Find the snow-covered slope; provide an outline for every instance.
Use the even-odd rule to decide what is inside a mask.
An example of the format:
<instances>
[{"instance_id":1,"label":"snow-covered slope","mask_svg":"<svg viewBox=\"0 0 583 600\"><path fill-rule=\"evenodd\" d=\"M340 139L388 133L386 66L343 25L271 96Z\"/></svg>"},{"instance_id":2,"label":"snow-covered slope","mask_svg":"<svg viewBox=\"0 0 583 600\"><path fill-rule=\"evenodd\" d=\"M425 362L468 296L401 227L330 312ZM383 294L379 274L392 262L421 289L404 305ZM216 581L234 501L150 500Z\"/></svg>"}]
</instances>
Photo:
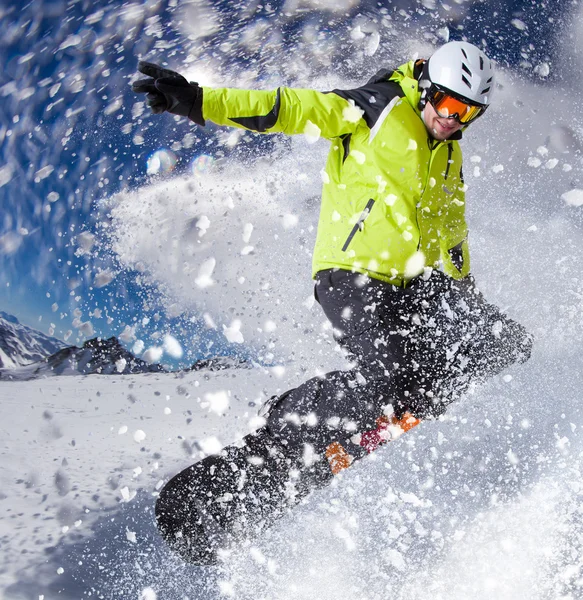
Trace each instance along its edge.
<instances>
[{"instance_id":1,"label":"snow-covered slope","mask_svg":"<svg viewBox=\"0 0 583 600\"><path fill-rule=\"evenodd\" d=\"M42 378L59 375L117 374L141 373L150 372L163 372L164 368L158 364L151 364L135 356L123 348L115 336L105 340L94 338L85 342L81 348L73 346L63 348L41 360L25 366L8 370L0 370L0 379L19 380Z\"/></svg>"},{"instance_id":2,"label":"snow-covered slope","mask_svg":"<svg viewBox=\"0 0 583 600\"><path fill-rule=\"evenodd\" d=\"M37 330L19 323L17 318L0 310L0 368L11 369L38 361L66 347L65 343L53 337L48 336Z\"/></svg>"}]
</instances>

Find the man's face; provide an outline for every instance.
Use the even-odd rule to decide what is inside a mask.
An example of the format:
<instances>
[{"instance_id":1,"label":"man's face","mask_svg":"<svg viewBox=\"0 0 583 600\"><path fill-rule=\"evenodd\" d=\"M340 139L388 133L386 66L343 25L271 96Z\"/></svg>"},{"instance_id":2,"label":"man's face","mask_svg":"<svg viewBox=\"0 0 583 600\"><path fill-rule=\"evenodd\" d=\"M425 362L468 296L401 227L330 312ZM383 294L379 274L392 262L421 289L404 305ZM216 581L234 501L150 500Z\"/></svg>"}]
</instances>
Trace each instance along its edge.
<instances>
[{"instance_id":1,"label":"man's face","mask_svg":"<svg viewBox=\"0 0 583 600\"><path fill-rule=\"evenodd\" d=\"M456 119L440 117L430 102L427 102L423 110L423 120L430 135L436 140L442 141L447 139L452 135L463 127Z\"/></svg>"}]
</instances>

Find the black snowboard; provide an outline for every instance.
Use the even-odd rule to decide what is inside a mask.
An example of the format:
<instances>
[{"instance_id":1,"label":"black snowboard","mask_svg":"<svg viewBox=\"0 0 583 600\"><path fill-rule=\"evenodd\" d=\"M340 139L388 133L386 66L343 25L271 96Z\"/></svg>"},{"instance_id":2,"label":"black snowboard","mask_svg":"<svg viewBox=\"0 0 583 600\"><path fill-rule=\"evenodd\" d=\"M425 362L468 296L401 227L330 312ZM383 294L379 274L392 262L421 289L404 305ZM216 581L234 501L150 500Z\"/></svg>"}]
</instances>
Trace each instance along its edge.
<instances>
[{"instance_id":1,"label":"black snowboard","mask_svg":"<svg viewBox=\"0 0 583 600\"><path fill-rule=\"evenodd\" d=\"M238 444L226 447L220 454L209 456L180 472L164 486L156 503L156 516L158 528L166 541L185 561L201 565L210 565L218 562L221 549L227 549L246 539L253 539L311 492L327 485L335 475L383 443L395 438L420 422L407 414L402 419L379 417L376 429L358 435L348 451L338 442L330 443L323 456L310 456L287 447L285 440L273 438L266 426L247 436Z\"/></svg>"}]
</instances>

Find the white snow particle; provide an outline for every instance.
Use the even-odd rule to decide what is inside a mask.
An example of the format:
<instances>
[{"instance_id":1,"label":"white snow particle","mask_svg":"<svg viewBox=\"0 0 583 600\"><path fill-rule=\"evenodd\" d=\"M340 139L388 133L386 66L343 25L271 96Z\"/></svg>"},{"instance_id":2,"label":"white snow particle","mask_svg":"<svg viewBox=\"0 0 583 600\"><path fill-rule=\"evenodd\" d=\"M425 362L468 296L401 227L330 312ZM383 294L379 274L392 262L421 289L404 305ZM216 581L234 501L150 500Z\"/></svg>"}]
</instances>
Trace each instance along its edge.
<instances>
[{"instance_id":1,"label":"white snow particle","mask_svg":"<svg viewBox=\"0 0 583 600\"><path fill-rule=\"evenodd\" d=\"M409 139L407 150L416 150L418 146L416 141L413 139Z\"/></svg>"},{"instance_id":2,"label":"white snow particle","mask_svg":"<svg viewBox=\"0 0 583 600\"><path fill-rule=\"evenodd\" d=\"M142 356L142 359L146 362L150 364L157 363L161 358L163 354L163 349L160 347L151 347L146 350Z\"/></svg>"},{"instance_id":3,"label":"white snow particle","mask_svg":"<svg viewBox=\"0 0 583 600\"><path fill-rule=\"evenodd\" d=\"M495 173L499 173L503 171L504 170L504 166L500 164L499 164L492 167L492 171Z\"/></svg>"},{"instance_id":4,"label":"white snow particle","mask_svg":"<svg viewBox=\"0 0 583 600\"><path fill-rule=\"evenodd\" d=\"M277 328L277 326L275 322L271 320L267 320L264 324L264 331L268 333L274 332Z\"/></svg>"},{"instance_id":5,"label":"white snow particle","mask_svg":"<svg viewBox=\"0 0 583 600\"><path fill-rule=\"evenodd\" d=\"M297 226L299 220L297 216L289 213L283 216L283 226L285 230L290 229Z\"/></svg>"},{"instance_id":6,"label":"white snow particle","mask_svg":"<svg viewBox=\"0 0 583 600\"><path fill-rule=\"evenodd\" d=\"M172 411L171 412L171 408L167 407L165 407L164 410L164 414L166 415L170 415Z\"/></svg>"},{"instance_id":7,"label":"white snow particle","mask_svg":"<svg viewBox=\"0 0 583 600\"><path fill-rule=\"evenodd\" d=\"M404 572L407 567L404 559L401 553L397 550L393 548L390 548L384 552L387 559L387 562L400 572Z\"/></svg>"},{"instance_id":8,"label":"white snow particle","mask_svg":"<svg viewBox=\"0 0 583 600\"><path fill-rule=\"evenodd\" d=\"M156 592L150 587L145 587L141 592L139 598L139 600L156 600L157 598Z\"/></svg>"},{"instance_id":9,"label":"white snow particle","mask_svg":"<svg viewBox=\"0 0 583 600\"><path fill-rule=\"evenodd\" d=\"M196 226L199 230L199 236L201 236L205 235L211 224L210 220L207 216L203 215L196 222Z\"/></svg>"},{"instance_id":10,"label":"white snow particle","mask_svg":"<svg viewBox=\"0 0 583 600\"><path fill-rule=\"evenodd\" d=\"M214 283L212 276L214 270L216 265L216 261L214 258L210 258L203 262L199 268L198 276L195 280L195 284L202 289L213 285Z\"/></svg>"},{"instance_id":11,"label":"white snow particle","mask_svg":"<svg viewBox=\"0 0 583 600\"><path fill-rule=\"evenodd\" d=\"M243 335L240 330L241 326L241 320L234 320L229 327L228 327L223 324L223 332L228 341L232 343L237 343L241 344L245 341Z\"/></svg>"},{"instance_id":12,"label":"white snow particle","mask_svg":"<svg viewBox=\"0 0 583 600\"><path fill-rule=\"evenodd\" d=\"M363 153L357 150L353 150L350 152L350 156L352 156L357 163L361 165L365 163L366 159L366 155Z\"/></svg>"},{"instance_id":13,"label":"white snow particle","mask_svg":"<svg viewBox=\"0 0 583 600\"><path fill-rule=\"evenodd\" d=\"M129 502L135 497L137 493L136 490L132 491L126 486L125 486L120 489L120 491L122 498L122 502Z\"/></svg>"},{"instance_id":14,"label":"white snow particle","mask_svg":"<svg viewBox=\"0 0 583 600\"><path fill-rule=\"evenodd\" d=\"M218 584L219 590L222 595L229 597L234 597L235 595L235 591L234 587L232 583L227 581L219 581Z\"/></svg>"},{"instance_id":15,"label":"white snow particle","mask_svg":"<svg viewBox=\"0 0 583 600\"><path fill-rule=\"evenodd\" d=\"M517 18L511 20L511 25L512 25L517 29L521 31L526 30L527 26L525 22Z\"/></svg>"},{"instance_id":16,"label":"white snow particle","mask_svg":"<svg viewBox=\"0 0 583 600\"><path fill-rule=\"evenodd\" d=\"M144 441L146 437L146 433L142 430L136 430L134 433L133 437L135 441L139 443L140 442Z\"/></svg>"},{"instance_id":17,"label":"white snow particle","mask_svg":"<svg viewBox=\"0 0 583 600\"><path fill-rule=\"evenodd\" d=\"M0 168L0 187L6 185L12 179L13 175L13 167L9 165L5 165Z\"/></svg>"},{"instance_id":18,"label":"white snow particle","mask_svg":"<svg viewBox=\"0 0 583 600\"><path fill-rule=\"evenodd\" d=\"M172 357L177 359L183 357L183 350L178 340L169 334L164 336L163 344L165 352Z\"/></svg>"},{"instance_id":19,"label":"white snow particle","mask_svg":"<svg viewBox=\"0 0 583 600\"><path fill-rule=\"evenodd\" d=\"M251 223L247 223L244 225L243 232L243 240L245 244L248 244L250 240L254 228Z\"/></svg>"},{"instance_id":20,"label":"white snow particle","mask_svg":"<svg viewBox=\"0 0 583 600\"><path fill-rule=\"evenodd\" d=\"M210 392L204 395L206 403L201 403L201 407L208 407L210 411L220 415L224 414L227 410L229 406L229 392L222 390L214 393Z\"/></svg>"},{"instance_id":21,"label":"white snow particle","mask_svg":"<svg viewBox=\"0 0 583 600\"><path fill-rule=\"evenodd\" d=\"M213 436L214 437L209 437L199 441L200 449L207 455L211 455L220 453L223 447L219 439Z\"/></svg>"},{"instance_id":22,"label":"white snow particle","mask_svg":"<svg viewBox=\"0 0 583 600\"><path fill-rule=\"evenodd\" d=\"M118 339L123 342L128 344L132 341L136 339L135 332L135 326L129 326L127 324L121 334L119 334Z\"/></svg>"},{"instance_id":23,"label":"white snow particle","mask_svg":"<svg viewBox=\"0 0 583 600\"><path fill-rule=\"evenodd\" d=\"M575 189L569 191L561 195L561 198L567 205L571 206L578 207L583 205L583 190L575 188Z\"/></svg>"},{"instance_id":24,"label":"white snow particle","mask_svg":"<svg viewBox=\"0 0 583 600\"><path fill-rule=\"evenodd\" d=\"M415 277L423 272L425 268L425 255L420 251L416 251L407 261L405 267L405 272L404 274L407 279L411 279ZM410 233L405 231L402 236L405 237L405 233ZM409 239L413 236L409 234L411 236Z\"/></svg>"},{"instance_id":25,"label":"white snow particle","mask_svg":"<svg viewBox=\"0 0 583 600\"><path fill-rule=\"evenodd\" d=\"M355 123L359 121L362 117L364 115L364 111L357 107L354 100L349 100L349 106L343 109L342 115L344 120L351 123Z\"/></svg>"},{"instance_id":26,"label":"white snow particle","mask_svg":"<svg viewBox=\"0 0 583 600\"><path fill-rule=\"evenodd\" d=\"M389 206L393 206L396 200L398 199L396 195L392 194L390 194L384 199L385 203Z\"/></svg>"},{"instance_id":27,"label":"white snow particle","mask_svg":"<svg viewBox=\"0 0 583 600\"><path fill-rule=\"evenodd\" d=\"M96 274L94 278L93 285L98 288L104 287L110 283L115 277L115 274L111 270L107 269L101 271Z\"/></svg>"},{"instance_id":28,"label":"white snow particle","mask_svg":"<svg viewBox=\"0 0 583 600\"><path fill-rule=\"evenodd\" d=\"M132 531L130 531L126 526L126 539L131 542L134 543L136 543L137 539L136 538L136 533Z\"/></svg>"},{"instance_id":29,"label":"white snow particle","mask_svg":"<svg viewBox=\"0 0 583 600\"><path fill-rule=\"evenodd\" d=\"M305 138L309 144L313 144L319 140L321 135L321 131L319 127L315 124L309 120L307 120L306 124L303 131Z\"/></svg>"},{"instance_id":30,"label":"white snow particle","mask_svg":"<svg viewBox=\"0 0 583 600\"><path fill-rule=\"evenodd\" d=\"M34 180L36 184L37 183L46 178L54 171L54 167L52 165L48 165L44 167L43 167L36 172L34 176Z\"/></svg>"},{"instance_id":31,"label":"white snow particle","mask_svg":"<svg viewBox=\"0 0 583 600\"><path fill-rule=\"evenodd\" d=\"M122 357L115 362L115 366L118 373L123 373L126 367L127 363L126 359Z\"/></svg>"},{"instance_id":32,"label":"white snow particle","mask_svg":"<svg viewBox=\"0 0 583 600\"><path fill-rule=\"evenodd\" d=\"M530 157L529 157L527 162L528 166L535 168L537 168L542 164L540 159L536 157L532 156Z\"/></svg>"},{"instance_id":33,"label":"white snow particle","mask_svg":"<svg viewBox=\"0 0 583 600\"><path fill-rule=\"evenodd\" d=\"M118 431L118 435L122 435L128 432L128 427L124 425L125 426L121 426Z\"/></svg>"}]
</instances>

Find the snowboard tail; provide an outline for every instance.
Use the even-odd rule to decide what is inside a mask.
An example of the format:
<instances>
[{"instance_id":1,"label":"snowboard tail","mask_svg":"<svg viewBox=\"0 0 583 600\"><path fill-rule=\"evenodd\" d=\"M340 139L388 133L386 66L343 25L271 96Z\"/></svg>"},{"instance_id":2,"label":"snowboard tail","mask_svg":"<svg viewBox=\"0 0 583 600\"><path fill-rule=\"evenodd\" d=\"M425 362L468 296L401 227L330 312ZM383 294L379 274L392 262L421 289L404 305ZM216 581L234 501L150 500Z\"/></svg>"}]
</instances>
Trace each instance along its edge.
<instances>
[{"instance_id":1,"label":"snowboard tail","mask_svg":"<svg viewBox=\"0 0 583 600\"><path fill-rule=\"evenodd\" d=\"M354 435L348 443L334 441L327 446L324 456L314 456L308 452L298 453L297 448L290 448L284 439L274 436L266 426L247 436L237 444L226 447L220 454L209 456L178 473L162 489L156 504L156 519L160 533L172 549L188 562L201 565L217 564L222 551L245 539L255 538L311 492L326 486L335 476L381 445L396 438L417 425L420 421L408 413L401 418L383 416L376 420L376 428Z\"/></svg>"}]
</instances>

